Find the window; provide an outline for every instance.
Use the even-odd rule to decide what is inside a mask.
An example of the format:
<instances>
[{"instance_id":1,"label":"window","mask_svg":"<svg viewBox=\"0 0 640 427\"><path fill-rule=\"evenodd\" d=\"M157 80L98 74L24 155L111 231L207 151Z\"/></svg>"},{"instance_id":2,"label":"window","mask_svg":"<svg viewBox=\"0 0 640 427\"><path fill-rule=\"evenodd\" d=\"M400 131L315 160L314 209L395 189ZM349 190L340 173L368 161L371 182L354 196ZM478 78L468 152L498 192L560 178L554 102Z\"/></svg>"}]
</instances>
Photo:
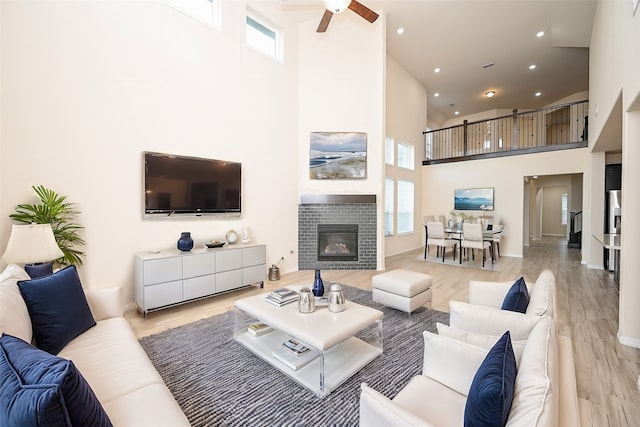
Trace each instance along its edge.
<instances>
[{"instance_id":1,"label":"window","mask_svg":"<svg viewBox=\"0 0 640 427\"><path fill-rule=\"evenodd\" d=\"M394 192L395 184L395 180L390 178L385 178L385 209L384 213L385 229L385 236L392 236L394 233L394 221L395 190Z\"/></svg>"},{"instance_id":2,"label":"window","mask_svg":"<svg viewBox=\"0 0 640 427\"><path fill-rule=\"evenodd\" d=\"M269 23L266 19L261 17L251 10L248 10L246 20L246 39L247 45L257 50L266 55L278 60L282 61L282 41L281 31L274 25Z\"/></svg>"},{"instance_id":3,"label":"window","mask_svg":"<svg viewBox=\"0 0 640 427\"><path fill-rule=\"evenodd\" d=\"M221 30L221 0L165 0L165 3L191 17L196 19L216 29Z\"/></svg>"},{"instance_id":4,"label":"window","mask_svg":"<svg viewBox=\"0 0 640 427\"><path fill-rule=\"evenodd\" d=\"M561 216L561 224L563 225L567 225L568 221L568 207L567 209L568 203L567 195L566 193L562 195L561 202L561 211L562 209Z\"/></svg>"},{"instance_id":5,"label":"window","mask_svg":"<svg viewBox=\"0 0 640 427\"><path fill-rule=\"evenodd\" d=\"M407 169L414 170L414 149L413 145L405 142L398 142L398 166Z\"/></svg>"},{"instance_id":6,"label":"window","mask_svg":"<svg viewBox=\"0 0 640 427\"><path fill-rule=\"evenodd\" d=\"M393 137L386 137L385 140L385 163L390 165L394 165L395 163L395 142Z\"/></svg>"},{"instance_id":7,"label":"window","mask_svg":"<svg viewBox=\"0 0 640 427\"><path fill-rule=\"evenodd\" d=\"M414 183L409 181L397 180L397 187L397 230L399 234L406 233L410 233L414 231Z\"/></svg>"}]
</instances>

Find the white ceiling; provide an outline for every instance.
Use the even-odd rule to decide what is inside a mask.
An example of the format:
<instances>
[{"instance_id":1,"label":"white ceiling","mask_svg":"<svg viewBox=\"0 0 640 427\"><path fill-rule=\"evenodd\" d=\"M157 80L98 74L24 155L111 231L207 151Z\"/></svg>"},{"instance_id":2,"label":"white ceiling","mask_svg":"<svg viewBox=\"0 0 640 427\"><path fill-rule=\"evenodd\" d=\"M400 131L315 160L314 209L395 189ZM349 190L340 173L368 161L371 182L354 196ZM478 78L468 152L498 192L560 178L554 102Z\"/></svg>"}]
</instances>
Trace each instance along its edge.
<instances>
[{"instance_id":1,"label":"white ceiling","mask_svg":"<svg viewBox=\"0 0 640 427\"><path fill-rule=\"evenodd\" d=\"M596 0L506 0L496 1L474 0L359 0L365 5L386 15L387 53L428 89L428 118L439 125L455 117L455 110L462 116L494 109L522 110L543 107L565 97L588 89L588 52ZM303 12L307 18L317 12L318 22L323 14L322 0L284 0L282 5L287 10ZM332 18L332 25L345 15L354 13L348 10ZM495 90L496 94L492 99L483 95L490 90ZM405 31L401 36L395 31L402 26ZM545 31L543 38L536 37L537 31ZM527 67L532 64L537 65L533 71ZM371 25L361 18L361 25ZM436 67L441 69L440 73L433 72ZM543 93L540 97L533 96L537 92ZM495 64L485 69L485 64Z\"/></svg>"}]
</instances>

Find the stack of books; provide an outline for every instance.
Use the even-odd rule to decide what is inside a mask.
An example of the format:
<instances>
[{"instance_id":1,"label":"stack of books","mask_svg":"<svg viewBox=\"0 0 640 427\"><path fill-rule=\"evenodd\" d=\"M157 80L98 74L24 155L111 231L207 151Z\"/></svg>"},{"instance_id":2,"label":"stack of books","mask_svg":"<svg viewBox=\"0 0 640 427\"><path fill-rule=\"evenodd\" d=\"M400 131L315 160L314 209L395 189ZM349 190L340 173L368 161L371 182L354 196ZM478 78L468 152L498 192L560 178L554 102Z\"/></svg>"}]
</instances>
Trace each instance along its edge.
<instances>
[{"instance_id":1,"label":"stack of books","mask_svg":"<svg viewBox=\"0 0 640 427\"><path fill-rule=\"evenodd\" d=\"M297 292L286 288L279 288L274 290L265 296L265 300L270 303L280 307L287 304L298 301L299 296Z\"/></svg>"},{"instance_id":2,"label":"stack of books","mask_svg":"<svg viewBox=\"0 0 640 427\"><path fill-rule=\"evenodd\" d=\"M272 354L274 358L285 364L289 369L298 370L319 356L319 352L311 349L303 345L292 339L290 339L274 350Z\"/></svg>"},{"instance_id":3,"label":"stack of books","mask_svg":"<svg viewBox=\"0 0 640 427\"><path fill-rule=\"evenodd\" d=\"M258 336L263 335L272 331L274 331L272 327L264 323L258 322L259 323L254 323L250 324L247 328L248 333L253 336Z\"/></svg>"}]
</instances>

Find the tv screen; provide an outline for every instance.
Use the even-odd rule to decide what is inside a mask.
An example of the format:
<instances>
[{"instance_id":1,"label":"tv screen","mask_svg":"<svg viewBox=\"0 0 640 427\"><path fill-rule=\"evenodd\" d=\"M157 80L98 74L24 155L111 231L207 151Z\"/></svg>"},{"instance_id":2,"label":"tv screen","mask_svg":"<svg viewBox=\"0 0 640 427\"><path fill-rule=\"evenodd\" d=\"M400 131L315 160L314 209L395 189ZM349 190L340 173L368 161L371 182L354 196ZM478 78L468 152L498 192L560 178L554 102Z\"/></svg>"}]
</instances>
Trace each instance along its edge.
<instances>
[{"instance_id":1,"label":"tv screen","mask_svg":"<svg viewBox=\"0 0 640 427\"><path fill-rule=\"evenodd\" d=\"M494 208L494 188L476 188L472 189L454 189L454 210L488 210L492 211Z\"/></svg>"},{"instance_id":2,"label":"tv screen","mask_svg":"<svg viewBox=\"0 0 640 427\"><path fill-rule=\"evenodd\" d=\"M235 216L241 215L241 163L210 159L144 152L144 215L158 215L189 214L194 215L213 214Z\"/></svg>"}]
</instances>

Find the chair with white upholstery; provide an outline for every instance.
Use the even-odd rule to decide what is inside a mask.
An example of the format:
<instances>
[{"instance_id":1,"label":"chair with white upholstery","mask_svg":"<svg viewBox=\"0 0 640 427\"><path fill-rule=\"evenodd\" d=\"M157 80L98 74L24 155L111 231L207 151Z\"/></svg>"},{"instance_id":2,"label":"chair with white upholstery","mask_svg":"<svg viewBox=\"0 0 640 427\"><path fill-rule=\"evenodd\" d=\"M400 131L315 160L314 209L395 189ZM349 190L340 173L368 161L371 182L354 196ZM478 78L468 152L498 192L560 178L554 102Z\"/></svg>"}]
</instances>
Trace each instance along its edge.
<instances>
[{"instance_id":1,"label":"chair with white upholstery","mask_svg":"<svg viewBox=\"0 0 640 427\"><path fill-rule=\"evenodd\" d=\"M497 257L500 258L500 243L503 236L504 228L504 226L500 225L495 225L493 226L494 230L499 229L500 231L495 233L493 236L494 256L497 251Z\"/></svg>"},{"instance_id":2,"label":"chair with white upholstery","mask_svg":"<svg viewBox=\"0 0 640 427\"><path fill-rule=\"evenodd\" d=\"M453 247L453 259L455 262L455 256L457 245L457 241L446 238L443 224L439 222L434 222L427 223L428 233L427 245L434 245L438 248L438 252L441 248L442 252L442 261L444 262L446 250L449 247ZM437 252L437 257L439 254Z\"/></svg>"},{"instance_id":3,"label":"chair with white upholstery","mask_svg":"<svg viewBox=\"0 0 640 427\"><path fill-rule=\"evenodd\" d=\"M425 230L425 240L424 255L424 259L426 259L428 250L428 231L427 226L428 222L432 222L436 220L434 215L426 215L428 216L423 216L423 223Z\"/></svg>"},{"instance_id":4,"label":"chair with white upholstery","mask_svg":"<svg viewBox=\"0 0 640 427\"><path fill-rule=\"evenodd\" d=\"M482 266L484 267L485 262L486 258L486 249L489 249L491 247L491 243L485 240L483 235L482 224L472 224L465 221L463 224L463 238L461 244L462 248L474 249L478 249L482 250Z\"/></svg>"}]
</instances>

